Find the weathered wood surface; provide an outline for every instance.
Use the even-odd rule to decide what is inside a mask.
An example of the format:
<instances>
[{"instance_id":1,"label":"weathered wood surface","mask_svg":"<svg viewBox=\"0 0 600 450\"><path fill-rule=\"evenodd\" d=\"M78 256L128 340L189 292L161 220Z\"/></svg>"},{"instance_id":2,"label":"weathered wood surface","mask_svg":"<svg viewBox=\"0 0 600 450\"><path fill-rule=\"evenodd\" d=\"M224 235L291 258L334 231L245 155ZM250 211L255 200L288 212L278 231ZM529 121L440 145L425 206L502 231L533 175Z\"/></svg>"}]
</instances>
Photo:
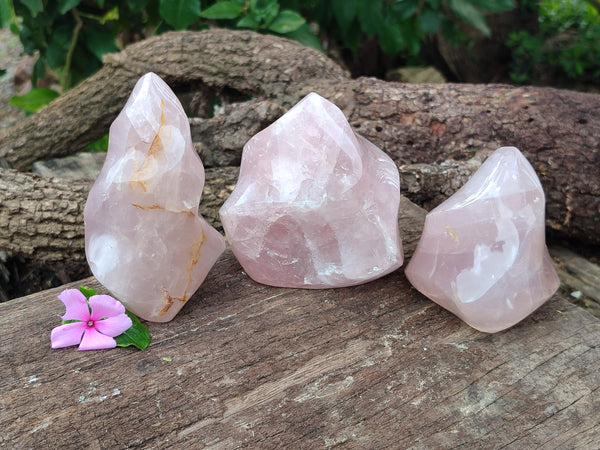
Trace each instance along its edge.
<instances>
[{"instance_id":1,"label":"weathered wood surface","mask_svg":"<svg viewBox=\"0 0 600 450\"><path fill-rule=\"evenodd\" d=\"M582 296L579 301L588 311L597 317L600 317L600 267L589 260L578 255L567 248L560 246L551 246L549 249L554 261L557 272L562 283L573 291L578 291Z\"/></svg>"},{"instance_id":2,"label":"weathered wood surface","mask_svg":"<svg viewBox=\"0 0 600 450\"><path fill-rule=\"evenodd\" d=\"M60 288L0 304L0 445L9 448L240 448L457 448L596 448L600 438L600 320L556 296L516 327L493 335L477 332L412 289L401 270L370 283L350 288L323 290L282 289L256 284L246 275L228 250L220 259L204 283L172 323L148 324L153 343L144 351L121 349L81 353L72 348L51 351L48 337L65 309L56 298ZM408 255L413 251L422 225L423 211L408 207L401 225ZM94 278L81 282L100 289Z\"/></svg>"}]
</instances>

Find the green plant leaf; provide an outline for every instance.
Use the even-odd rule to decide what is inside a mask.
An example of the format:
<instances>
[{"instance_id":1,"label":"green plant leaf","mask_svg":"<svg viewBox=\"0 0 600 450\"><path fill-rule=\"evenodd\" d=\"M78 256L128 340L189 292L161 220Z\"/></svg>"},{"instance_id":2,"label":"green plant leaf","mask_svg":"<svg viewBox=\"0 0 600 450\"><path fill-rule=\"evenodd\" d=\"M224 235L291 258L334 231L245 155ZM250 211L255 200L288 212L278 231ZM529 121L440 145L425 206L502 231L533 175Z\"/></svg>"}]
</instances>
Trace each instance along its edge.
<instances>
[{"instance_id":1,"label":"green plant leaf","mask_svg":"<svg viewBox=\"0 0 600 450\"><path fill-rule=\"evenodd\" d=\"M115 52L119 50L111 33L108 28L102 27L96 27L95 26L87 28L85 35L85 46L101 61L104 54Z\"/></svg>"},{"instance_id":2,"label":"green plant leaf","mask_svg":"<svg viewBox=\"0 0 600 450\"><path fill-rule=\"evenodd\" d=\"M441 19L439 15L433 10L428 8L424 8L420 14L417 19L418 26L421 31L425 33L436 33L441 25Z\"/></svg>"},{"instance_id":3,"label":"green plant leaf","mask_svg":"<svg viewBox=\"0 0 600 450\"><path fill-rule=\"evenodd\" d=\"M282 10L275 19L269 26L268 29L276 33L283 34L289 33L294 31L300 28L306 21L300 14L294 11L290 10Z\"/></svg>"},{"instance_id":4,"label":"green plant leaf","mask_svg":"<svg viewBox=\"0 0 600 450\"><path fill-rule=\"evenodd\" d=\"M79 5L80 1L81 0L58 0L58 9L59 13L64 15L66 13L73 8L74 8Z\"/></svg>"},{"instance_id":5,"label":"green plant leaf","mask_svg":"<svg viewBox=\"0 0 600 450\"><path fill-rule=\"evenodd\" d=\"M139 12L143 10L146 6L148 4L148 0L127 0L127 4L129 8L132 12Z\"/></svg>"},{"instance_id":6,"label":"green plant leaf","mask_svg":"<svg viewBox=\"0 0 600 450\"><path fill-rule=\"evenodd\" d=\"M132 327L131 327L123 333L115 338L118 347L134 346L142 351L150 344L150 336L147 328L134 314L127 310L126 313L132 321Z\"/></svg>"},{"instance_id":7,"label":"green plant leaf","mask_svg":"<svg viewBox=\"0 0 600 450\"><path fill-rule=\"evenodd\" d=\"M452 10L458 17L483 33L487 37L491 36L491 31L488 26L483 15L467 0L449 0L449 5Z\"/></svg>"},{"instance_id":8,"label":"green plant leaf","mask_svg":"<svg viewBox=\"0 0 600 450\"><path fill-rule=\"evenodd\" d=\"M275 19L279 12L279 4L277 0L250 0L249 18L251 17L259 24L258 28L260 29L268 27Z\"/></svg>"},{"instance_id":9,"label":"green plant leaf","mask_svg":"<svg viewBox=\"0 0 600 450\"><path fill-rule=\"evenodd\" d=\"M254 30L258 29L260 25L252 16L246 16L241 19L237 22L236 27L241 28L246 28Z\"/></svg>"},{"instance_id":10,"label":"green plant leaf","mask_svg":"<svg viewBox=\"0 0 600 450\"><path fill-rule=\"evenodd\" d=\"M39 88L37 89L33 89L27 94L20 96L14 96L9 100L9 104L22 110L28 113L32 113L37 111L49 103L60 95L57 91L47 88Z\"/></svg>"},{"instance_id":11,"label":"green plant leaf","mask_svg":"<svg viewBox=\"0 0 600 450\"><path fill-rule=\"evenodd\" d=\"M319 40L312 31L309 25L305 23L296 30L291 32L290 32L285 35L287 37L295 40L307 46L311 47L320 51L323 51L321 44Z\"/></svg>"},{"instance_id":12,"label":"green plant leaf","mask_svg":"<svg viewBox=\"0 0 600 450\"><path fill-rule=\"evenodd\" d=\"M393 3L390 8L390 12L395 21L404 21L412 18L416 13L419 6L419 0L406 0L404 1L398 1ZM437 9L440 6L433 5L433 7ZM428 3L433 3L429 0Z\"/></svg>"},{"instance_id":13,"label":"green plant leaf","mask_svg":"<svg viewBox=\"0 0 600 450\"><path fill-rule=\"evenodd\" d=\"M106 151L108 147L108 139L109 135L105 133L105 135L98 139L92 142L91 142L85 146L85 150L87 150L91 152L99 152Z\"/></svg>"},{"instance_id":14,"label":"green plant leaf","mask_svg":"<svg viewBox=\"0 0 600 450\"><path fill-rule=\"evenodd\" d=\"M515 4L513 0L471 0L470 3L475 7L483 11L486 11L494 13L499 13L509 11L515 8Z\"/></svg>"},{"instance_id":15,"label":"green plant leaf","mask_svg":"<svg viewBox=\"0 0 600 450\"><path fill-rule=\"evenodd\" d=\"M20 0L22 4L23 4L28 8L30 12L32 17L36 17L38 13L42 11L43 9L43 4L42 0Z\"/></svg>"},{"instance_id":16,"label":"green plant leaf","mask_svg":"<svg viewBox=\"0 0 600 450\"><path fill-rule=\"evenodd\" d=\"M89 298L97 294L97 290L86 286L79 286L78 290L85 296L88 301L89 299Z\"/></svg>"},{"instance_id":17,"label":"green plant leaf","mask_svg":"<svg viewBox=\"0 0 600 450\"><path fill-rule=\"evenodd\" d=\"M357 8L356 4L356 0L331 0L331 7L333 11L335 18L339 26L343 33L347 32L352 24L356 16L356 12Z\"/></svg>"},{"instance_id":18,"label":"green plant leaf","mask_svg":"<svg viewBox=\"0 0 600 450\"><path fill-rule=\"evenodd\" d=\"M100 19L100 22L103 26L106 22L113 21L118 21L119 19L119 10L117 6L115 6L115 7L107 11Z\"/></svg>"},{"instance_id":19,"label":"green plant leaf","mask_svg":"<svg viewBox=\"0 0 600 450\"><path fill-rule=\"evenodd\" d=\"M358 4L358 11L357 15L362 29L369 37L375 36L376 34L380 33L384 25L384 20L382 7L383 3L380 1L374 1L376 2L362 0Z\"/></svg>"},{"instance_id":20,"label":"green plant leaf","mask_svg":"<svg viewBox=\"0 0 600 450\"><path fill-rule=\"evenodd\" d=\"M405 45L405 39L402 31L397 24L389 24L384 27L382 31L378 36L380 46L383 52L391 56L396 55Z\"/></svg>"},{"instance_id":21,"label":"green plant leaf","mask_svg":"<svg viewBox=\"0 0 600 450\"><path fill-rule=\"evenodd\" d=\"M200 13L200 17L217 20L222 19L234 19L240 16L243 10L243 6L235 1L219 1L208 8L204 10Z\"/></svg>"},{"instance_id":22,"label":"green plant leaf","mask_svg":"<svg viewBox=\"0 0 600 450\"><path fill-rule=\"evenodd\" d=\"M0 0L0 28L5 28L9 26L12 22L15 15L12 0Z\"/></svg>"},{"instance_id":23,"label":"green plant leaf","mask_svg":"<svg viewBox=\"0 0 600 450\"><path fill-rule=\"evenodd\" d=\"M64 25L55 29L52 35L46 51L46 57L48 65L55 70L60 67L65 63L66 57L71 44L73 29L70 25Z\"/></svg>"},{"instance_id":24,"label":"green plant leaf","mask_svg":"<svg viewBox=\"0 0 600 450\"><path fill-rule=\"evenodd\" d=\"M159 12L161 17L170 25L177 30L185 29L190 25L198 20L200 16L200 0L160 0Z\"/></svg>"}]
</instances>

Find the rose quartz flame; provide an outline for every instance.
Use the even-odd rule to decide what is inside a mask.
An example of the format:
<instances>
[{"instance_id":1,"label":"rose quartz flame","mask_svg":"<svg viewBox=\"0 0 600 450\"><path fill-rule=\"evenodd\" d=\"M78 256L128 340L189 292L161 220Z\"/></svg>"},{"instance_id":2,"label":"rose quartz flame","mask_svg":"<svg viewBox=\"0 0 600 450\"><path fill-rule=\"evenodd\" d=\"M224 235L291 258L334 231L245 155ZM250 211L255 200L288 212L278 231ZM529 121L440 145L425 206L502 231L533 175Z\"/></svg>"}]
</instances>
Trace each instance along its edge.
<instances>
[{"instance_id":1,"label":"rose quartz flame","mask_svg":"<svg viewBox=\"0 0 600 450\"><path fill-rule=\"evenodd\" d=\"M125 106L110 128L108 153L102 170L91 190L84 210L86 255L91 269L96 278L133 312L140 317L150 321L165 322L171 320L200 285L226 246L223 237L197 214L204 182L204 167L192 144L188 119L176 96L161 78L150 72L139 80Z\"/></svg>"},{"instance_id":2,"label":"rose quartz flame","mask_svg":"<svg viewBox=\"0 0 600 450\"><path fill-rule=\"evenodd\" d=\"M532 167L516 147L503 147L495 151L462 188L427 215L422 236L415 252L405 271L407 278L423 294L462 319L472 327L485 332L497 332L516 324L545 302L557 289L559 281L545 243L545 227L544 216L545 198L541 184Z\"/></svg>"},{"instance_id":3,"label":"rose quartz flame","mask_svg":"<svg viewBox=\"0 0 600 450\"><path fill-rule=\"evenodd\" d=\"M312 92L273 124L253 137L244 147L239 178L236 188L220 210L221 219L233 252L245 270L254 280L268 285L307 288L322 288L355 285L380 277L400 267L404 259L397 219L400 196L398 171L393 161L373 144L353 132L341 111L333 104Z\"/></svg>"}]
</instances>

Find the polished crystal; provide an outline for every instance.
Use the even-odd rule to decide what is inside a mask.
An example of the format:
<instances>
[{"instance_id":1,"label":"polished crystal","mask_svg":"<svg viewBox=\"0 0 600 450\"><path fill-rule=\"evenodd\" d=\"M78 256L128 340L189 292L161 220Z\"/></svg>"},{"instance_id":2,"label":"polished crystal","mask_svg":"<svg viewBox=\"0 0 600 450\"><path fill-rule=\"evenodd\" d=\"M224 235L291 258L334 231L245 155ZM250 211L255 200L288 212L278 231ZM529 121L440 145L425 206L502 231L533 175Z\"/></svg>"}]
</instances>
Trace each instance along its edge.
<instances>
[{"instance_id":1,"label":"polished crystal","mask_svg":"<svg viewBox=\"0 0 600 450\"><path fill-rule=\"evenodd\" d=\"M533 168L516 147L504 147L495 151L461 189L427 215L423 232L417 248L405 271L407 278L421 293L458 316L474 328L486 332L496 332L516 324L545 302L557 289L559 281L545 243L545 225L544 218L545 198L542 186Z\"/></svg>"},{"instance_id":2,"label":"polished crystal","mask_svg":"<svg viewBox=\"0 0 600 450\"><path fill-rule=\"evenodd\" d=\"M96 278L134 313L146 320L163 322L171 320L198 288L225 247L224 238L197 213L204 182L204 167L192 144L188 119L178 99L164 81L154 73L148 73L139 80L125 106L110 128L108 153L103 167L91 190L84 210L86 255L91 269Z\"/></svg>"},{"instance_id":3,"label":"polished crystal","mask_svg":"<svg viewBox=\"0 0 600 450\"><path fill-rule=\"evenodd\" d=\"M238 184L220 211L227 238L235 255L247 273L255 280L265 284L289 287L316 288L338 287L363 283L388 273L400 267L403 261L402 245L398 230L398 212L400 195L398 170L393 161L377 147L354 132L340 110L334 104L312 92L273 124L253 137L244 147Z\"/></svg>"}]
</instances>

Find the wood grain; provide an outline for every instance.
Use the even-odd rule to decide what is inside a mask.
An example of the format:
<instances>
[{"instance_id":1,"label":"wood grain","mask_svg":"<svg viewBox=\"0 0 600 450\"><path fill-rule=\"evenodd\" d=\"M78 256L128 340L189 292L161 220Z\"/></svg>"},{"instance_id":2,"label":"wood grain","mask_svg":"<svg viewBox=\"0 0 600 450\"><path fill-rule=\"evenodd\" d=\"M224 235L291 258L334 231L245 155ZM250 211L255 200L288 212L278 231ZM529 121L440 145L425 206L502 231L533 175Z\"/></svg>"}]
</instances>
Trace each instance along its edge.
<instances>
[{"instance_id":1,"label":"wood grain","mask_svg":"<svg viewBox=\"0 0 600 450\"><path fill-rule=\"evenodd\" d=\"M64 311L56 289L0 304L0 445L9 448L238 448L458 448L594 448L600 440L600 322L591 315L556 296L514 328L492 335L477 332L412 289L401 270L371 283L344 289L306 290L275 288L252 282L227 249L201 287L175 319L167 324L148 323L153 343L144 351L120 349L81 353L72 348L51 351L48 336ZM408 255L414 250L424 212L409 206L408 218L401 225ZM66 287L84 284L103 290L93 278Z\"/></svg>"}]
</instances>

